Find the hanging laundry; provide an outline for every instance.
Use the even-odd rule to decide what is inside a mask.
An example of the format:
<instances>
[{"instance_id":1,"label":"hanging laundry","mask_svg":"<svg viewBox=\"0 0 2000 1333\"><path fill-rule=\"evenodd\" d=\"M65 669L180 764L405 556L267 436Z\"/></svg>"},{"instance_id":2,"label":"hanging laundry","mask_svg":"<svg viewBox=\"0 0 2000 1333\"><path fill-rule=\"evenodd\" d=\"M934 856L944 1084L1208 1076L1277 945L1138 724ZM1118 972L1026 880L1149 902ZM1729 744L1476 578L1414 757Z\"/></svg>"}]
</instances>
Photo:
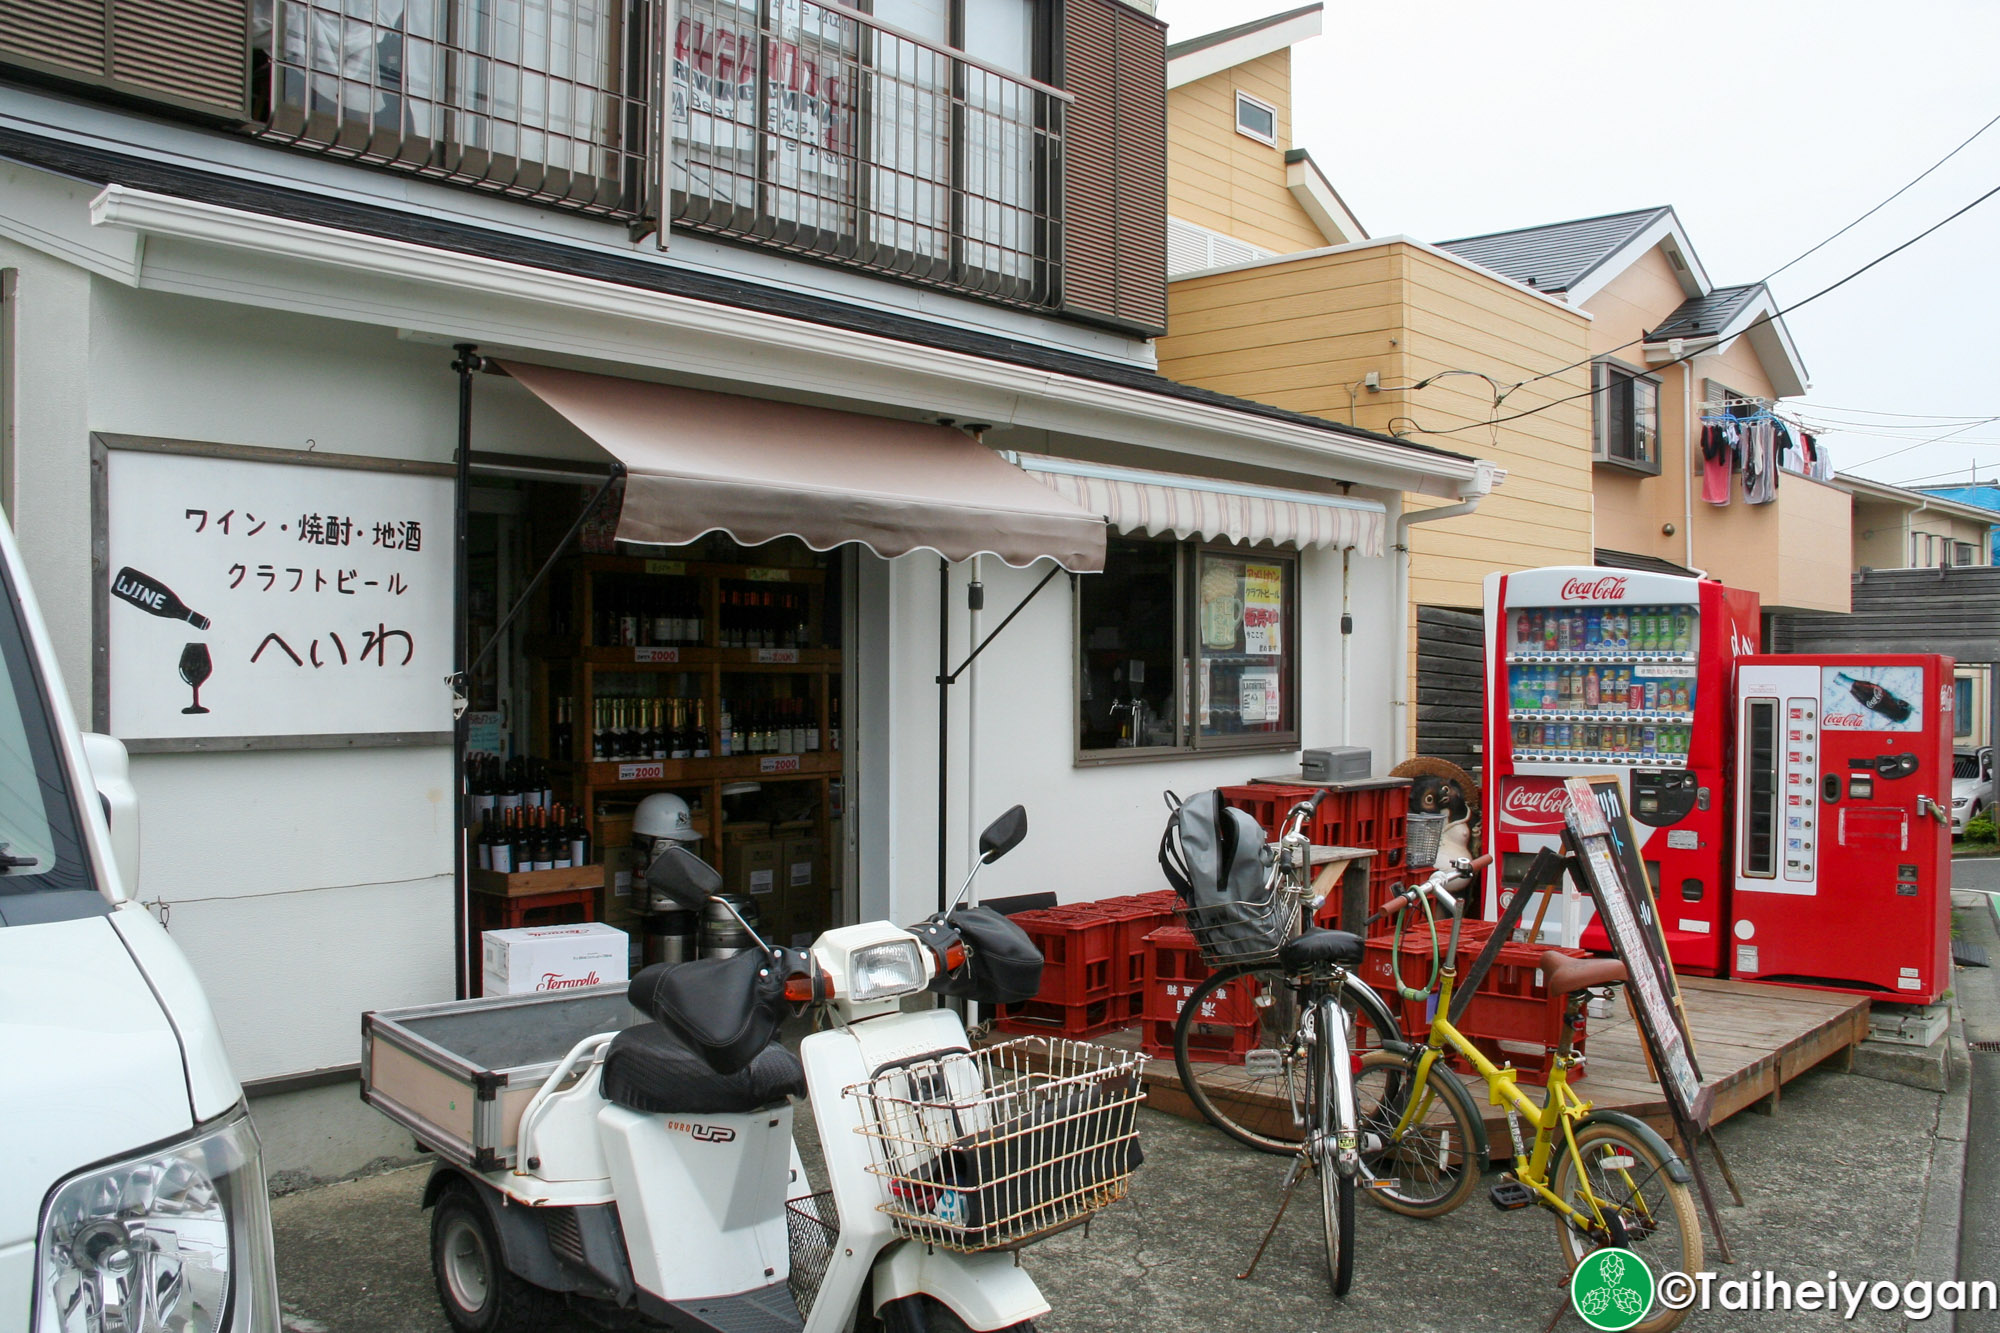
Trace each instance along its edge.
<instances>
[{"instance_id":1,"label":"hanging laundry","mask_svg":"<svg viewBox=\"0 0 2000 1333\"><path fill-rule=\"evenodd\" d=\"M1731 501L1731 478L1735 460L1735 450L1732 439L1734 426L1712 422L1703 426L1701 434L1701 448L1703 461L1702 484L1702 497L1704 501L1717 506L1727 506Z\"/></svg>"},{"instance_id":2,"label":"hanging laundry","mask_svg":"<svg viewBox=\"0 0 2000 1333\"><path fill-rule=\"evenodd\" d=\"M1743 429L1744 447L1744 501L1749 504L1767 504L1775 501L1777 486L1776 436L1773 421L1752 422Z\"/></svg>"}]
</instances>

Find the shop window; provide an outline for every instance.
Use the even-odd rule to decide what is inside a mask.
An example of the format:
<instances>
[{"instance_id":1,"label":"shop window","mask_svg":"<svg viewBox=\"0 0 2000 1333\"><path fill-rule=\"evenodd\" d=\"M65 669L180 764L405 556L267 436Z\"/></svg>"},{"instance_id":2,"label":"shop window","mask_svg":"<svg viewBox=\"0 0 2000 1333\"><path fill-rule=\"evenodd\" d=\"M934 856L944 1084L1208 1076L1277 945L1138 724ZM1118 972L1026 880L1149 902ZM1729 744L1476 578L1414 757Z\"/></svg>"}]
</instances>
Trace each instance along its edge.
<instances>
[{"instance_id":1,"label":"shop window","mask_svg":"<svg viewBox=\"0 0 2000 1333\"><path fill-rule=\"evenodd\" d=\"M1239 91L1236 95L1236 125L1239 132L1263 143L1276 146L1276 112L1272 106L1248 94Z\"/></svg>"},{"instance_id":2,"label":"shop window","mask_svg":"<svg viewBox=\"0 0 2000 1333\"><path fill-rule=\"evenodd\" d=\"M1116 538L1109 543L1104 573L1081 579L1077 601L1078 687L1077 752L1083 761L1204 751L1291 749L1297 747L1297 559L1289 552Z\"/></svg>"},{"instance_id":3,"label":"shop window","mask_svg":"<svg viewBox=\"0 0 2000 1333\"><path fill-rule=\"evenodd\" d=\"M1593 402L1594 460L1651 475L1659 474L1659 380L1613 360L1602 360L1593 365L1594 389Z\"/></svg>"}]
</instances>

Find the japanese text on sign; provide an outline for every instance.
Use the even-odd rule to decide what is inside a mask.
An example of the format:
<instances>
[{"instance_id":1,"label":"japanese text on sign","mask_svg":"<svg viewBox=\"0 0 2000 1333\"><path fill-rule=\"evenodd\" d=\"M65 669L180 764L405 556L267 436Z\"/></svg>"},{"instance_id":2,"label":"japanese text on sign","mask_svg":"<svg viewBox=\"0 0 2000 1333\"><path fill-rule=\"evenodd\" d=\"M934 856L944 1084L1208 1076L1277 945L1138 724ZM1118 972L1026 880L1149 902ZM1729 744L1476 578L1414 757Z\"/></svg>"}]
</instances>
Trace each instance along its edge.
<instances>
[{"instance_id":1,"label":"japanese text on sign","mask_svg":"<svg viewBox=\"0 0 2000 1333\"><path fill-rule=\"evenodd\" d=\"M103 627L110 665L110 720L113 732L129 739L194 739L444 731L450 728L452 563L450 482L447 478L344 467L115 449L107 457L105 528L109 598Z\"/></svg>"}]
</instances>

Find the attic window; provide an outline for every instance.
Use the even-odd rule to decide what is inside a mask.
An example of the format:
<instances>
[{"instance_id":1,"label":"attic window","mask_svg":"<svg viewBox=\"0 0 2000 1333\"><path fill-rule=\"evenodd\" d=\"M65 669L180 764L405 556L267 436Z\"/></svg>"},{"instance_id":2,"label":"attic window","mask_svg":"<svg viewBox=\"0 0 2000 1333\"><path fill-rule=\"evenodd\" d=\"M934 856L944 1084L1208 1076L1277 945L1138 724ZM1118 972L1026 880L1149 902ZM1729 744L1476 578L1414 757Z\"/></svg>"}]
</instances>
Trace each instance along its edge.
<instances>
[{"instance_id":1,"label":"attic window","mask_svg":"<svg viewBox=\"0 0 2000 1333\"><path fill-rule=\"evenodd\" d=\"M1239 90L1236 94L1236 127L1239 132L1268 145L1276 146L1276 112L1275 107Z\"/></svg>"}]
</instances>

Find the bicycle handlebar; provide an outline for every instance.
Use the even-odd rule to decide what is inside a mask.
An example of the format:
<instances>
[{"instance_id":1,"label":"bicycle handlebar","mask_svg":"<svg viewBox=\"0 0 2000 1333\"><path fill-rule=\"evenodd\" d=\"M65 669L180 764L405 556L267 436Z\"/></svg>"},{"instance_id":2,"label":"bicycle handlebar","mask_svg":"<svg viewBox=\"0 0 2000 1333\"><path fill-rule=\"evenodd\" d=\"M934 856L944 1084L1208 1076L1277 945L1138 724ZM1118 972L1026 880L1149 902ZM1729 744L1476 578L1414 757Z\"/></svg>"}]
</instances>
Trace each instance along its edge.
<instances>
[{"instance_id":1,"label":"bicycle handlebar","mask_svg":"<svg viewBox=\"0 0 2000 1333\"><path fill-rule=\"evenodd\" d=\"M1472 860L1459 859L1448 865L1436 867L1429 878L1384 903L1383 907L1368 918L1366 924L1371 925L1384 918L1398 913L1428 894L1436 897L1451 915L1456 915L1460 905L1444 886L1452 880L1469 878L1493 865L1494 857L1490 852Z\"/></svg>"}]
</instances>

